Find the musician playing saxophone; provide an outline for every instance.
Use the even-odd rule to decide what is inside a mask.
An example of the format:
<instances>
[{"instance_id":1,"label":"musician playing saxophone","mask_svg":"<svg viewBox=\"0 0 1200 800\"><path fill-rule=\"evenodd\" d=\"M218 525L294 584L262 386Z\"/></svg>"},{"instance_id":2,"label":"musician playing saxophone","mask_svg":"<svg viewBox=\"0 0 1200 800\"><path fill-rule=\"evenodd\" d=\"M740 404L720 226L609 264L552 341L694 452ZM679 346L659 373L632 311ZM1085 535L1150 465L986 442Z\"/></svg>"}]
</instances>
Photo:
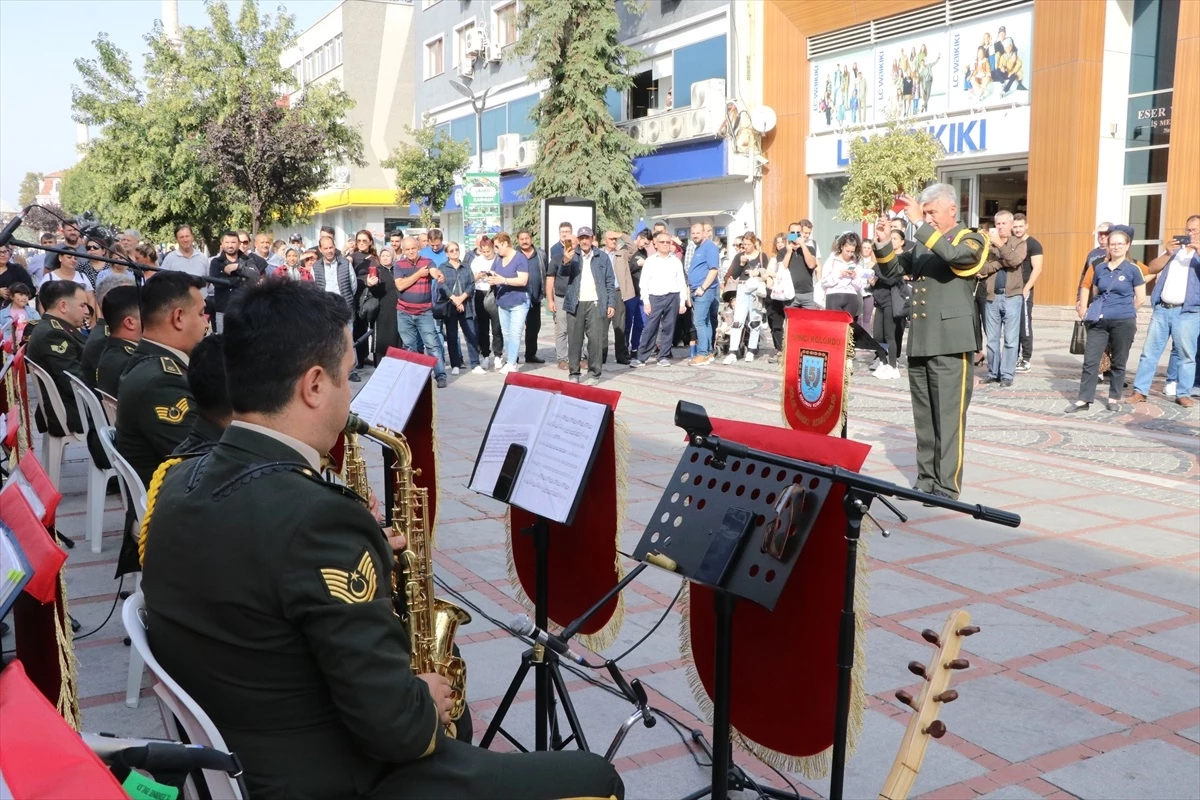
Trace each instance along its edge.
<instances>
[{"instance_id":1,"label":"musician playing saxophone","mask_svg":"<svg viewBox=\"0 0 1200 800\"><path fill-rule=\"evenodd\" d=\"M223 348L234 419L210 453L163 464L151 483L142 538L145 600L149 641L157 659L206 712L243 763L251 798L518 798L623 797L623 786L613 767L598 756L580 751L519 754L485 751L447 737L443 729L451 708L450 685L439 675L412 675L406 629L393 611L389 577L400 536L389 542L354 491L321 479L318 454L327 452L348 420L353 353L349 310L341 297L306 283L269 281L239 291L226 310Z\"/></svg>"}]
</instances>

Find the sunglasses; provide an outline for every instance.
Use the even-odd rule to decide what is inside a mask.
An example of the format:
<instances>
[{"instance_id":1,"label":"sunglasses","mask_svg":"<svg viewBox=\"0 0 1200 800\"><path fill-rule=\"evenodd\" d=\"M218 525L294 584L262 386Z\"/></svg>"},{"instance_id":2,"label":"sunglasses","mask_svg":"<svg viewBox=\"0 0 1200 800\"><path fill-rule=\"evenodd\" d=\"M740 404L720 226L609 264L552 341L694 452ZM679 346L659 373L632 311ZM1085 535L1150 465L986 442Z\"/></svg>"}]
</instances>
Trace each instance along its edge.
<instances>
[{"instance_id":1,"label":"sunglasses","mask_svg":"<svg viewBox=\"0 0 1200 800\"><path fill-rule=\"evenodd\" d=\"M85 248L87 252L101 252L101 248L97 246L88 246Z\"/></svg>"}]
</instances>

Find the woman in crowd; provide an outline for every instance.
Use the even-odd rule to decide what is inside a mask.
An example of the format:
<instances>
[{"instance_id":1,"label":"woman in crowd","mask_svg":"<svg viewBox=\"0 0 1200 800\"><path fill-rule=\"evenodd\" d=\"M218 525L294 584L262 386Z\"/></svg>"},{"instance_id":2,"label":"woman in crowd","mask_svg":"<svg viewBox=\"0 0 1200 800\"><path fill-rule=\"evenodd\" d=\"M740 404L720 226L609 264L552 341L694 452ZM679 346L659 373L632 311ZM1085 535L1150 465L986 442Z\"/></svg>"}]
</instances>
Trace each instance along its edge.
<instances>
[{"instance_id":1,"label":"woman in crowd","mask_svg":"<svg viewBox=\"0 0 1200 800\"><path fill-rule=\"evenodd\" d=\"M866 283L858 258L861 241L856 233L844 233L836 239L834 251L827 260L822 270L821 283L825 290L826 310L839 310L847 312L852 318L857 319L862 311L862 301L861 292Z\"/></svg>"},{"instance_id":2,"label":"woman in crowd","mask_svg":"<svg viewBox=\"0 0 1200 800\"><path fill-rule=\"evenodd\" d=\"M759 241L754 232L747 231L740 239L741 253L735 256L727 274L728 279L736 282L736 293L733 312L733 325L730 332L729 351L725 364L733 364L740 356L747 362L753 361L757 352L764 309L758 290L765 287L766 268L765 257L759 248Z\"/></svg>"},{"instance_id":3,"label":"woman in crowd","mask_svg":"<svg viewBox=\"0 0 1200 800\"><path fill-rule=\"evenodd\" d=\"M870 293L873 300L873 334L876 341L885 343L886 354L874 368L875 377L884 380L900 378L897 362L902 353L902 341L907 319L907 286L903 275L888 279L876 270L871 280ZM890 236L894 254L902 253L906 244L903 234L898 231L892 231Z\"/></svg>"},{"instance_id":4,"label":"woman in crowd","mask_svg":"<svg viewBox=\"0 0 1200 800\"><path fill-rule=\"evenodd\" d=\"M494 365L496 369L500 368L504 348L503 335L489 277L496 269L500 259L496 254L493 243L488 237L484 236L477 241L477 250L470 262L470 268L476 279L476 289L474 298L476 334L479 350L484 368L487 369L488 359L494 352L495 358Z\"/></svg>"},{"instance_id":5,"label":"woman in crowd","mask_svg":"<svg viewBox=\"0 0 1200 800\"><path fill-rule=\"evenodd\" d=\"M1139 267L1127 259L1131 237L1123 230L1113 230L1108 235L1108 258L1095 266L1093 286L1095 298L1087 305L1088 288L1080 288L1076 309L1087 330L1087 339L1080 388L1076 402L1065 410L1069 414L1089 409L1093 401L1099 377L1101 357L1111 341L1112 351L1109 397L1104 406L1110 411L1119 411L1129 351L1137 328L1136 314L1146 297L1144 278Z\"/></svg>"},{"instance_id":6,"label":"woman in crowd","mask_svg":"<svg viewBox=\"0 0 1200 800\"><path fill-rule=\"evenodd\" d=\"M862 241L858 255L860 266L863 272L862 310L860 321L864 329L872 330L874 303L871 287L875 278L875 257L872 243L868 241Z\"/></svg>"},{"instance_id":7,"label":"woman in crowd","mask_svg":"<svg viewBox=\"0 0 1200 800\"><path fill-rule=\"evenodd\" d=\"M35 285L33 280L26 268L12 260L12 252L10 246L0 246L0 308L11 301L9 287L19 283L31 288Z\"/></svg>"},{"instance_id":8,"label":"woman in crowd","mask_svg":"<svg viewBox=\"0 0 1200 800\"><path fill-rule=\"evenodd\" d=\"M366 280L367 292L377 303L377 309L374 313L375 321L374 347L373 352L374 362L377 366L385 356L389 347L399 347L401 342L398 331L397 312L397 295L393 270L396 254L389 248L385 248L378 253L376 271L377 282L371 283L369 272Z\"/></svg>"},{"instance_id":9,"label":"woman in crowd","mask_svg":"<svg viewBox=\"0 0 1200 800\"><path fill-rule=\"evenodd\" d=\"M360 286L364 286L371 268L378 268L379 262L375 247L374 235L367 229L357 231L354 239L353 250L348 256ZM357 367L362 368L365 364L370 348L367 340L362 338L374 327L378 312L372 307L372 313L365 315L361 313L365 291L360 288L359 295L360 313L355 315L353 329L354 341L363 340L356 347Z\"/></svg>"},{"instance_id":10,"label":"woman in crowd","mask_svg":"<svg viewBox=\"0 0 1200 800\"><path fill-rule=\"evenodd\" d=\"M475 324L474 277L469 266L463 263L461 256L461 246L458 242L450 241L445 248L447 263L442 267L445 289L450 301L447 316L444 321L446 342L450 360L452 375L458 375L464 366L458 335L460 330L466 342L472 374L485 374L480 362Z\"/></svg>"},{"instance_id":11,"label":"woman in crowd","mask_svg":"<svg viewBox=\"0 0 1200 800\"><path fill-rule=\"evenodd\" d=\"M770 289L786 251L786 234L780 233L774 237L771 250L771 256L767 264L765 273L768 290L768 296L765 300L767 322L770 329L775 353L767 360L773 364L778 363L782 354L783 342L783 331L785 316L784 312L787 302L770 298Z\"/></svg>"},{"instance_id":12,"label":"woman in crowd","mask_svg":"<svg viewBox=\"0 0 1200 800\"><path fill-rule=\"evenodd\" d=\"M518 249L514 248L510 236L502 231L494 239L495 249L498 257L488 281L495 289L495 301L502 331L506 362L500 372L506 373L515 371L521 343L524 339L524 324L530 308L530 302L527 288L529 269L527 259Z\"/></svg>"},{"instance_id":13,"label":"woman in crowd","mask_svg":"<svg viewBox=\"0 0 1200 800\"><path fill-rule=\"evenodd\" d=\"M50 281L61 280L72 281L85 289L89 311L89 319L94 322L96 305L93 287L87 276L77 270L78 256L73 253L60 253L57 267L44 273L38 288ZM91 328L89 321L85 319L84 328ZM45 309L40 309L44 315Z\"/></svg>"},{"instance_id":14,"label":"woman in crowd","mask_svg":"<svg viewBox=\"0 0 1200 800\"><path fill-rule=\"evenodd\" d=\"M296 246L286 246L281 265L274 267L273 276L308 282L314 281L311 265L307 266L301 263L301 252Z\"/></svg>"}]
</instances>

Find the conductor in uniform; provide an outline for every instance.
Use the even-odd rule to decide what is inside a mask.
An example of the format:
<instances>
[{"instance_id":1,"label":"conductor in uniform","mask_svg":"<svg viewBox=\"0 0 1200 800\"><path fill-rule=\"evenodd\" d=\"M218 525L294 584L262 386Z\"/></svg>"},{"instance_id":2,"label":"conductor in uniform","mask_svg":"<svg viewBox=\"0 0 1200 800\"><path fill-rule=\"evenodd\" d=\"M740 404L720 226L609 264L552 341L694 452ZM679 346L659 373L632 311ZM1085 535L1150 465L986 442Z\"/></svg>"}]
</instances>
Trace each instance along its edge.
<instances>
[{"instance_id":1,"label":"conductor in uniform","mask_svg":"<svg viewBox=\"0 0 1200 800\"><path fill-rule=\"evenodd\" d=\"M509 800L624 796L621 780L607 760L587 752L496 753L457 741L443 732L451 706L450 684L439 675L412 673L408 634L394 610L390 576L403 537L388 539L357 494L320 476L320 461L347 423L351 395L349 377L355 363L347 303L312 283L267 281L236 293L226 310L223 349L233 421L208 454L164 462L150 483L143 535L143 584L150 644L161 664L208 714L243 764L251 798L505 798ZM297 345L295 331L304 331L303 347Z\"/></svg>"},{"instance_id":2,"label":"conductor in uniform","mask_svg":"<svg viewBox=\"0 0 1200 800\"><path fill-rule=\"evenodd\" d=\"M987 237L957 222L957 192L949 184L934 184L923 190L917 200L903 194L899 199L910 220L925 220L915 233L915 246L895 254L890 241L890 226L882 219L875 227L877 271L889 279L911 275L913 291L908 348L909 378L917 446L917 479L914 489L957 500L961 490L966 416L973 390L972 355L982 347L976 326L974 292L977 275L987 259L990 245Z\"/></svg>"}]
</instances>

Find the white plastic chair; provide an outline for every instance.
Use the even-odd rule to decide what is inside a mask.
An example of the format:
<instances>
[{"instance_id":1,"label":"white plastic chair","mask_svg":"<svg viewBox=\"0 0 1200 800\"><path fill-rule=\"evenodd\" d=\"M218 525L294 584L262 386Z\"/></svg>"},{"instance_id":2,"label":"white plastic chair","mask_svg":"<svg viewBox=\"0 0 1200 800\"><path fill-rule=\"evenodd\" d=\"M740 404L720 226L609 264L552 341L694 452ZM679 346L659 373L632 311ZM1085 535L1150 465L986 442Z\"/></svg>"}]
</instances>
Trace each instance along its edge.
<instances>
[{"instance_id":1,"label":"white plastic chair","mask_svg":"<svg viewBox=\"0 0 1200 800\"><path fill-rule=\"evenodd\" d=\"M207 714L200 707L159 664L150 649L146 631L143 594L139 590L125 601L122 614L124 627L131 640L133 650L139 654L156 679L154 690L158 698L168 737L178 740L182 739L180 727L189 742L228 752L229 748ZM203 770L203 777L213 800L243 800L237 780L222 772Z\"/></svg>"},{"instance_id":2,"label":"white plastic chair","mask_svg":"<svg viewBox=\"0 0 1200 800\"><path fill-rule=\"evenodd\" d=\"M117 418L117 399L101 390L97 389L96 394L100 397L109 425L115 425Z\"/></svg>"},{"instance_id":3,"label":"white plastic chair","mask_svg":"<svg viewBox=\"0 0 1200 800\"><path fill-rule=\"evenodd\" d=\"M103 515L108 481L117 475L115 468L102 469L96 464L94 459L89 459L86 529L93 553L100 553L102 549ZM68 373L73 393L78 406L85 440L92 424L97 425L97 436L101 425L111 425L98 397L76 376Z\"/></svg>"},{"instance_id":4,"label":"white plastic chair","mask_svg":"<svg viewBox=\"0 0 1200 800\"><path fill-rule=\"evenodd\" d=\"M38 405L48 426L51 418L57 420L65 431L65 436L53 436L47 431L42 437L42 462L55 489L61 492L60 478L63 453L67 444L73 442L87 444L84 436L67 430L65 406L56 385L46 370L27 357L26 362L30 372L38 386Z\"/></svg>"}]
</instances>

